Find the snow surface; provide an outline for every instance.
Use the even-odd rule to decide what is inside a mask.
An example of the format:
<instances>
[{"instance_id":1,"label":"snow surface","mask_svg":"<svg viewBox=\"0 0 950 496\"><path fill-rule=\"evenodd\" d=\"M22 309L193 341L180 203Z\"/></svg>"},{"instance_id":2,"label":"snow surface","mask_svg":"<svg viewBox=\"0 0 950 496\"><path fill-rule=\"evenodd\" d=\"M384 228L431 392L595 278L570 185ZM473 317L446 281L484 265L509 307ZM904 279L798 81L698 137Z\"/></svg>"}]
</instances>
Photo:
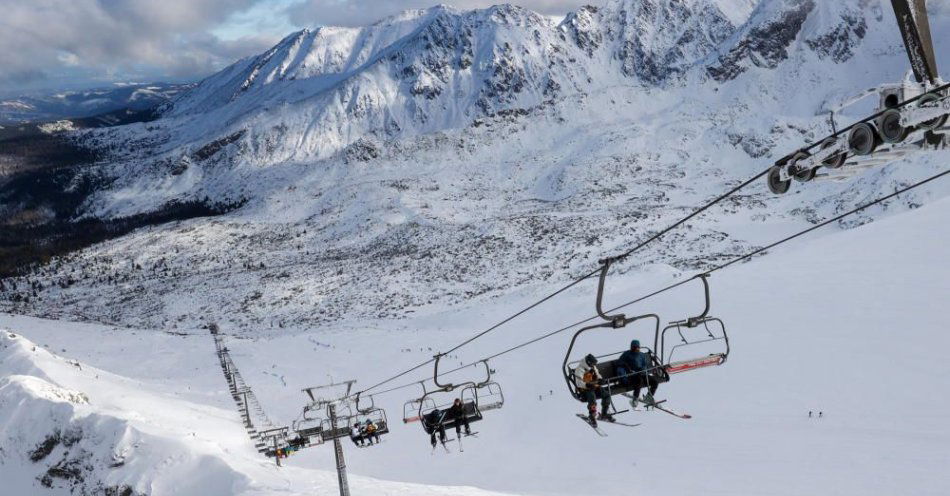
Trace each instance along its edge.
<instances>
[{"instance_id":1,"label":"snow surface","mask_svg":"<svg viewBox=\"0 0 950 496\"><path fill-rule=\"evenodd\" d=\"M657 412L625 414L626 420L644 423L639 427L604 426L610 437L600 439L572 415L584 408L567 395L558 369L569 337L567 333L493 362L508 403L475 427L480 436L465 440L465 454L431 454L419 425L400 426L401 403L417 393L411 389L379 397L396 427L380 448L347 451L354 494L440 494L434 485L465 485L523 494L680 494L845 495L890 494L943 495L950 489L947 411L950 401L942 392L950 377L944 350L950 345L940 304L950 293L950 267L945 262L944 240L950 239L950 200L946 200L834 235L802 239L767 256L713 275L713 313L727 322L733 351L725 366L675 376L658 394L695 418L686 422ZM324 446L300 453L279 470L256 456L239 423L216 362L211 337L200 329L178 334L0 315L0 325L26 337L2 339L1 418L2 478L19 488L35 488L37 475L65 454L58 450L37 465L24 460L24 454L53 429L80 426L86 435L77 446L98 458L124 452L128 463L119 469L95 469L94 478L110 484L122 483L157 494L207 494L207 490L238 494L332 493L332 451ZM354 376L364 386L452 344L540 294L530 287L485 306L455 307L416 321L354 321L301 334L261 338L231 337L227 343L238 366L274 420L290 422L304 404L301 387ZM468 361L592 313L592 289L588 284L467 348L451 360ZM668 266L651 266L642 272L609 278L608 300L624 301L680 276ZM685 287L637 308L671 320L699 310L699 288ZM584 345L584 351L613 352L635 335L646 340L649 332L642 330L605 331ZM363 476L423 483L431 486L392 486ZM179 474L194 487L168 486L168 473ZM81 364L82 368L28 343L27 338ZM65 397L87 397L89 402L69 403ZM824 412L823 419L808 418L808 410ZM444 489L444 494L467 494L457 489Z\"/></svg>"},{"instance_id":2,"label":"snow surface","mask_svg":"<svg viewBox=\"0 0 950 496\"><path fill-rule=\"evenodd\" d=\"M886 1L613 0L556 21L513 6L465 12L444 6L397 15L363 28L324 28L292 34L269 52L237 62L176 98L159 121L71 135L112 155L88 171L93 184L102 184L78 215L112 218L144 213L180 200L247 201L241 209L224 216L150 227L55 260L25 276L2 281L0 323L22 338L3 338L0 386L0 479L26 491L37 490L44 476L80 468L76 491L123 487L154 494L333 492L332 453L325 447L304 451L279 471L253 451L227 393L205 324L220 322L236 362L273 420L287 424L300 414L303 387L353 377L364 387L455 344L615 254L829 129L823 110L872 85L901 80L908 66ZM943 179L713 277L713 311L730 325L733 353L725 367L676 376L660 395L696 418L685 422L657 412L628 415L645 425L631 429L606 425L610 438L600 440L572 415L584 407L567 397L559 371L567 334L493 362L509 402L502 411L490 412L463 454L432 454L418 425L398 426L380 448L346 451L358 494L459 494L458 485L525 494L947 494L950 489L946 385L950 377L941 304L950 295L945 252L950 183ZM624 301L947 168L948 153L933 153L864 172L849 182L796 184L791 194L776 198L758 184L618 266L609 283L609 299ZM590 281L526 318L472 345L450 361L465 363L593 313ZM636 308L674 320L700 309L699 288L685 287ZM618 330L588 340L589 351L617 351L632 335ZM403 402L421 392L410 389L378 398L397 425ZM57 429L64 441L36 464L24 458ZM947 45L950 17L933 15L936 45ZM54 477L50 484L68 493L69 481Z\"/></svg>"},{"instance_id":3,"label":"snow surface","mask_svg":"<svg viewBox=\"0 0 950 496\"><path fill-rule=\"evenodd\" d=\"M144 340L108 339L106 346L90 347L80 339L106 340L116 329L5 317L5 321L43 338L62 339L56 346L75 346L88 359L121 368L134 360L139 379L125 378L55 354L9 330L0 335L0 476L4 483L3 494L117 494L184 495L332 494L336 491L336 473L288 467L278 470L254 451L235 411L213 405L221 396L213 362L200 360L214 354L196 351L185 357L178 348L188 341L180 337L150 332ZM479 496L492 493L461 487L432 488L418 485L382 482L363 477L353 477L350 482L355 493L388 495L407 494L433 495L452 494ZM50 451L35 461L29 459L51 436L59 440Z\"/></svg>"}]
</instances>

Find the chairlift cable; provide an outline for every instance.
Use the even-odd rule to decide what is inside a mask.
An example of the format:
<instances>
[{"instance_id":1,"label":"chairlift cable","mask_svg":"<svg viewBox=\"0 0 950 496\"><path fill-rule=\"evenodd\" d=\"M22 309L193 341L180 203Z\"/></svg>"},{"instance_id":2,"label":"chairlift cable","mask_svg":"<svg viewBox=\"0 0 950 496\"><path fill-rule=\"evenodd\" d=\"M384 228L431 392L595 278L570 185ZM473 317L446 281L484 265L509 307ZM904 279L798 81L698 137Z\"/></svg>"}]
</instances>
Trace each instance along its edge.
<instances>
[{"instance_id":1,"label":"chairlift cable","mask_svg":"<svg viewBox=\"0 0 950 496\"><path fill-rule=\"evenodd\" d=\"M950 168L944 172L940 173L884 196L878 198L872 201L859 206L849 211L824 221L809 228L766 246L757 249L745 255L735 258L708 271L710 273L724 269L736 263L749 258L820 228L866 209L940 178L950 173Z\"/></svg>"},{"instance_id":2,"label":"chairlift cable","mask_svg":"<svg viewBox=\"0 0 950 496\"><path fill-rule=\"evenodd\" d=\"M653 297L681 286L703 275L707 275L724 269L734 264L747 259L823 227L905 193L950 174L950 169L873 200L780 240L740 256L736 257L725 263L682 280L608 310L608 314ZM518 350L554 336L598 318L597 314L582 320L571 324L502 351L448 371L442 372L439 376L447 375ZM380 395L417 385L421 381L414 382L391 388L373 394Z\"/></svg>"},{"instance_id":3,"label":"chairlift cable","mask_svg":"<svg viewBox=\"0 0 950 496\"><path fill-rule=\"evenodd\" d=\"M615 260L622 260L673 230L722 201L730 197L754 182L767 175L770 168L767 168L753 177L740 184L727 192L712 200L685 217L620 255L612 258Z\"/></svg>"},{"instance_id":4,"label":"chairlift cable","mask_svg":"<svg viewBox=\"0 0 950 496\"><path fill-rule=\"evenodd\" d=\"M733 195L768 174L770 169L766 169L700 207L687 216L662 230L623 253L613 258L615 260L622 260L660 238L717 204ZM591 272L575 279L568 284L497 323L441 354L451 353L496 330L585 280L596 275L600 272L600 267ZM434 362L434 357L396 375L375 384L358 392L359 393L366 393L378 387L382 386Z\"/></svg>"}]
</instances>

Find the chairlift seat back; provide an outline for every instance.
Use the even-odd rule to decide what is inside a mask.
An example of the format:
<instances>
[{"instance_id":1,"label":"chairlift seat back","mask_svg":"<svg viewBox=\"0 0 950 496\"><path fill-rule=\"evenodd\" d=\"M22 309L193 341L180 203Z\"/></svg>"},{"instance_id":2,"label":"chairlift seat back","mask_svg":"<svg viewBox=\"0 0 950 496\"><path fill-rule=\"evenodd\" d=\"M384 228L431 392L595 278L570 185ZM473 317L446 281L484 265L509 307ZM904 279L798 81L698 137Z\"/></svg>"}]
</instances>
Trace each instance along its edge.
<instances>
[{"instance_id":1,"label":"chairlift seat back","mask_svg":"<svg viewBox=\"0 0 950 496\"><path fill-rule=\"evenodd\" d=\"M610 360L602 360L596 366L605 383L600 386L607 389L612 396L626 393L632 391L636 388L634 384L623 384L623 379L618 372L619 358ZM651 371L650 375L660 382L667 382L669 379L668 375L658 368L656 368ZM583 391L578 391L575 397L578 401L586 401L583 395ZM650 357L651 363L654 367L659 367L652 353L646 353ZM576 367L573 368L572 375L577 371Z\"/></svg>"},{"instance_id":2,"label":"chairlift seat back","mask_svg":"<svg viewBox=\"0 0 950 496\"><path fill-rule=\"evenodd\" d=\"M464 414L467 419L469 424L482 420L483 417L479 409L474 402L465 402L463 405ZM446 430L454 429L457 425L461 425L459 419L453 418L449 419L447 418L442 422ZM430 425L427 421L422 422L424 428L427 433L432 434L432 432L436 431L437 425ZM422 416L426 416L425 412Z\"/></svg>"}]
</instances>

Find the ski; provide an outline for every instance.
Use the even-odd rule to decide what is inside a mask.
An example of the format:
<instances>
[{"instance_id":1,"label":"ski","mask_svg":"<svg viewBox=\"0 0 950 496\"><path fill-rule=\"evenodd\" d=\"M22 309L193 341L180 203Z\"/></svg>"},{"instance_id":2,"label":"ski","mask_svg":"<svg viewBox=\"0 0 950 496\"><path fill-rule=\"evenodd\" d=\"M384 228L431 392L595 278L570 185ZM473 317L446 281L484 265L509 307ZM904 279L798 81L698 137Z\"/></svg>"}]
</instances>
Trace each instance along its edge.
<instances>
[{"instance_id":1,"label":"ski","mask_svg":"<svg viewBox=\"0 0 950 496\"><path fill-rule=\"evenodd\" d=\"M456 440L452 437L451 439L447 439L446 441L438 443L437 445L433 445L431 454L434 455L435 452L439 444L442 446L446 453L451 453L447 446L446 447L446 443L451 442Z\"/></svg>"},{"instance_id":2,"label":"ski","mask_svg":"<svg viewBox=\"0 0 950 496\"><path fill-rule=\"evenodd\" d=\"M666 399L654 402L646 402L642 400L637 401L647 410L654 408L658 410L682 419L691 419L692 417L690 414L680 413L661 405L667 401ZM625 393L622 395L632 400L634 399L632 395ZM632 405L632 411L641 411L640 409Z\"/></svg>"},{"instance_id":3,"label":"ski","mask_svg":"<svg viewBox=\"0 0 950 496\"><path fill-rule=\"evenodd\" d=\"M690 414L680 413L673 410L669 409L664 406L660 406L661 404L666 402L666 400L662 400L651 404L644 405L648 408L654 408L658 410L682 419L691 419L692 417Z\"/></svg>"},{"instance_id":4,"label":"ski","mask_svg":"<svg viewBox=\"0 0 950 496\"><path fill-rule=\"evenodd\" d=\"M576 416L595 431L599 436L603 437L607 437L607 434L601 430L598 426L591 422L587 416L582 414L576 414Z\"/></svg>"},{"instance_id":5,"label":"ski","mask_svg":"<svg viewBox=\"0 0 950 496\"><path fill-rule=\"evenodd\" d=\"M612 424L621 426L632 427L640 426L641 424L640 423L632 424L616 421L602 421L597 425L604 424Z\"/></svg>"}]
</instances>

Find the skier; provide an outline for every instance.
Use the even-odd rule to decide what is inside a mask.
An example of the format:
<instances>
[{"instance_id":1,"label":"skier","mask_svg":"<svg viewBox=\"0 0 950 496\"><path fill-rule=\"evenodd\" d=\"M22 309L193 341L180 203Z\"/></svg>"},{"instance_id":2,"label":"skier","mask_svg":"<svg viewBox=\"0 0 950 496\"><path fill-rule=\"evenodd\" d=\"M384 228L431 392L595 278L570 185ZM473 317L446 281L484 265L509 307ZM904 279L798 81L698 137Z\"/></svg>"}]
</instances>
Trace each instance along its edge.
<instances>
[{"instance_id":1,"label":"skier","mask_svg":"<svg viewBox=\"0 0 950 496\"><path fill-rule=\"evenodd\" d=\"M366 419L365 426L364 430L366 439L368 439L371 445L373 444L373 440L374 438L377 444L380 442L380 437L378 433L378 427L373 423L371 419Z\"/></svg>"},{"instance_id":2,"label":"skier","mask_svg":"<svg viewBox=\"0 0 950 496\"><path fill-rule=\"evenodd\" d=\"M465 435L467 436L471 435L471 432L467 415L466 415L464 406L460 398L456 398L454 401L452 406L448 409L447 418L455 420L455 428L457 437L461 437L461 428L464 423Z\"/></svg>"},{"instance_id":3,"label":"skier","mask_svg":"<svg viewBox=\"0 0 950 496\"><path fill-rule=\"evenodd\" d=\"M364 441L361 429L359 422L355 422L353 426L350 431L350 437L354 444L360 447L364 446L363 441Z\"/></svg>"},{"instance_id":4,"label":"skier","mask_svg":"<svg viewBox=\"0 0 950 496\"><path fill-rule=\"evenodd\" d=\"M601 388L601 382L604 380L597 368L597 359L592 354L588 354L582 362L577 366L573 372L578 391L587 402L589 415L588 418L592 425L596 425L597 415L597 410L596 399L601 398L601 412L599 418L610 422L614 421L613 417L608 411L611 404L610 399L610 395Z\"/></svg>"},{"instance_id":5,"label":"skier","mask_svg":"<svg viewBox=\"0 0 950 496\"><path fill-rule=\"evenodd\" d=\"M434 410L424 416L423 421L426 425L431 427L430 443L434 449L436 445L436 432L439 432L439 441L444 445L446 442L446 436L444 424L444 419L447 414L436 407Z\"/></svg>"},{"instance_id":6,"label":"skier","mask_svg":"<svg viewBox=\"0 0 950 496\"><path fill-rule=\"evenodd\" d=\"M655 402L653 395L656 391L659 383L655 377L649 373L651 366L649 355L640 351L640 341L635 339L630 342L630 349L621 354L618 360L617 373L621 378L621 384L634 387L633 394L632 405L635 409L640 390L644 386L648 386L648 392L641 401L648 406Z\"/></svg>"}]
</instances>

